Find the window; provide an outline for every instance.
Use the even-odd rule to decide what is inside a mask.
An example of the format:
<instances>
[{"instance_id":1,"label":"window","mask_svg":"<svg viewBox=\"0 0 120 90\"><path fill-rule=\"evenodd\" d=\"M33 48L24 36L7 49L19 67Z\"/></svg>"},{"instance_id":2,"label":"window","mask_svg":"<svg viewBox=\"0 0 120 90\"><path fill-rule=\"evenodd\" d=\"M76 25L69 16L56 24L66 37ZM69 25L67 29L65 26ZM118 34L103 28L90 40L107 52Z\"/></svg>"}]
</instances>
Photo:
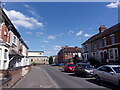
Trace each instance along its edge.
<instances>
[{"instance_id":1,"label":"window","mask_svg":"<svg viewBox=\"0 0 120 90\"><path fill-rule=\"evenodd\" d=\"M103 46L106 47L106 38L103 38Z\"/></svg>"},{"instance_id":2,"label":"window","mask_svg":"<svg viewBox=\"0 0 120 90\"><path fill-rule=\"evenodd\" d=\"M111 59L115 58L113 56L113 50L111 50L113 49L109 50L110 58Z\"/></svg>"},{"instance_id":3,"label":"window","mask_svg":"<svg viewBox=\"0 0 120 90\"><path fill-rule=\"evenodd\" d=\"M99 40L99 47L102 48L103 46L103 40L101 40L103 39Z\"/></svg>"},{"instance_id":4,"label":"window","mask_svg":"<svg viewBox=\"0 0 120 90\"><path fill-rule=\"evenodd\" d=\"M65 53L65 56L68 56L68 53Z\"/></svg>"},{"instance_id":5,"label":"window","mask_svg":"<svg viewBox=\"0 0 120 90\"><path fill-rule=\"evenodd\" d=\"M118 50L116 48L114 51L115 55L115 59L118 59Z\"/></svg>"},{"instance_id":6,"label":"window","mask_svg":"<svg viewBox=\"0 0 120 90\"><path fill-rule=\"evenodd\" d=\"M115 39L114 35L109 36L111 37L111 44L115 44Z\"/></svg>"},{"instance_id":7,"label":"window","mask_svg":"<svg viewBox=\"0 0 120 90\"><path fill-rule=\"evenodd\" d=\"M111 48L113 49L109 49L109 59L114 60L118 60L118 56L119 58L118 53L118 49L116 48Z\"/></svg>"},{"instance_id":8,"label":"window","mask_svg":"<svg viewBox=\"0 0 120 90\"><path fill-rule=\"evenodd\" d=\"M94 42L94 49L97 49L97 44L98 43Z\"/></svg>"},{"instance_id":9,"label":"window","mask_svg":"<svg viewBox=\"0 0 120 90\"><path fill-rule=\"evenodd\" d=\"M33 59L31 59L31 62L33 62Z\"/></svg>"},{"instance_id":10,"label":"window","mask_svg":"<svg viewBox=\"0 0 120 90\"><path fill-rule=\"evenodd\" d=\"M85 51L89 50L88 49L88 45L86 43L85 47Z\"/></svg>"},{"instance_id":11,"label":"window","mask_svg":"<svg viewBox=\"0 0 120 90\"><path fill-rule=\"evenodd\" d=\"M13 42L16 46L17 43L17 39L16 36L14 36L13 41Z\"/></svg>"},{"instance_id":12,"label":"window","mask_svg":"<svg viewBox=\"0 0 120 90\"><path fill-rule=\"evenodd\" d=\"M6 49L5 48L4 55L4 59L7 59L7 54L8 50Z\"/></svg>"}]
</instances>

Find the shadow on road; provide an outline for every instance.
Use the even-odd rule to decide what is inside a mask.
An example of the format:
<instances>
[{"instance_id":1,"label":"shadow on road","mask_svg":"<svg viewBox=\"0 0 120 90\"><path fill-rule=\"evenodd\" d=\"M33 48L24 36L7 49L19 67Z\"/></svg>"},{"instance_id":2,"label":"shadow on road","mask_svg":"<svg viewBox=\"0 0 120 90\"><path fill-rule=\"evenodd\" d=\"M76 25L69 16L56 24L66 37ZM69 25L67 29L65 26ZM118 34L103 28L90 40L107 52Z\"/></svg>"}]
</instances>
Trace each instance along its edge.
<instances>
[{"instance_id":1,"label":"shadow on road","mask_svg":"<svg viewBox=\"0 0 120 90\"><path fill-rule=\"evenodd\" d=\"M120 90L120 87L110 83L101 81L102 82L98 82L94 79L86 79L86 81L87 81L94 84L105 87L110 89L119 90Z\"/></svg>"}]
</instances>

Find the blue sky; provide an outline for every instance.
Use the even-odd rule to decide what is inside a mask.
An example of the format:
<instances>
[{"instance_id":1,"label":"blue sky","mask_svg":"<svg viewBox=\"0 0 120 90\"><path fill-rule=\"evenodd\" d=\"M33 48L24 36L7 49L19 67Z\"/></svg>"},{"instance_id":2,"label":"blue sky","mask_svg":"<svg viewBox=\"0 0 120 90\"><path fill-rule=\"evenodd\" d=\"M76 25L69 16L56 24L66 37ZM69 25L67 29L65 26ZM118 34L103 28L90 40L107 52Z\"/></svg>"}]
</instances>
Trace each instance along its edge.
<instances>
[{"instance_id":1,"label":"blue sky","mask_svg":"<svg viewBox=\"0 0 120 90\"><path fill-rule=\"evenodd\" d=\"M65 3L61 2L56 3L54 2L44 2L46 3L40 2L28 2L24 3L20 2L21 3L15 2L17 3L11 2L6 2L4 8L4 9L6 13L9 17L29 47L30 48L29 50L41 51L45 51L45 55L54 55L60 50L61 46L67 46L65 45L72 46L76 46L81 47L82 43L93 35L97 33L98 33L98 29L100 25L106 25L107 27L108 28L118 23L118 16L117 3L105 2L76 2L78 3L68 2Z\"/></svg>"}]
</instances>

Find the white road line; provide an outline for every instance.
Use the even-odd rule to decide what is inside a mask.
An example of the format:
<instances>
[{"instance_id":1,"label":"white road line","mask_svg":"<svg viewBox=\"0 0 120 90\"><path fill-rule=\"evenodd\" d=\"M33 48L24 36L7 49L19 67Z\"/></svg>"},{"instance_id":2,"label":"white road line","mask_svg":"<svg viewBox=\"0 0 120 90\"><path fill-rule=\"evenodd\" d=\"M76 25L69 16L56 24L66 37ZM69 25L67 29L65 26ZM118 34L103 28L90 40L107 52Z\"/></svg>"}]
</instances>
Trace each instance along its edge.
<instances>
[{"instance_id":1,"label":"white road line","mask_svg":"<svg viewBox=\"0 0 120 90\"><path fill-rule=\"evenodd\" d=\"M51 81L55 87L56 88L60 88L50 76L46 71L44 68L42 68L43 70Z\"/></svg>"}]
</instances>

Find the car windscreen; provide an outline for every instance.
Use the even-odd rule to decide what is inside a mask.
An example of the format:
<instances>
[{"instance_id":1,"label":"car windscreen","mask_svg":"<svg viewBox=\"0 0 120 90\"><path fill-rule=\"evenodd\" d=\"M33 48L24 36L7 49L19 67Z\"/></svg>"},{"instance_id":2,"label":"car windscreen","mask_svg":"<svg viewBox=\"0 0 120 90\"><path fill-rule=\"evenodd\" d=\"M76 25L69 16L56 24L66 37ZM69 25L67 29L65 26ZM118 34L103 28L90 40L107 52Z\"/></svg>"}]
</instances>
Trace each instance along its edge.
<instances>
[{"instance_id":1,"label":"car windscreen","mask_svg":"<svg viewBox=\"0 0 120 90\"><path fill-rule=\"evenodd\" d=\"M76 66L74 64L68 64L68 67Z\"/></svg>"},{"instance_id":2,"label":"car windscreen","mask_svg":"<svg viewBox=\"0 0 120 90\"><path fill-rule=\"evenodd\" d=\"M84 67L85 68L93 68L93 66L89 64L85 64Z\"/></svg>"},{"instance_id":3,"label":"car windscreen","mask_svg":"<svg viewBox=\"0 0 120 90\"><path fill-rule=\"evenodd\" d=\"M120 67L113 67L113 69L114 69L116 73L120 73Z\"/></svg>"}]
</instances>

